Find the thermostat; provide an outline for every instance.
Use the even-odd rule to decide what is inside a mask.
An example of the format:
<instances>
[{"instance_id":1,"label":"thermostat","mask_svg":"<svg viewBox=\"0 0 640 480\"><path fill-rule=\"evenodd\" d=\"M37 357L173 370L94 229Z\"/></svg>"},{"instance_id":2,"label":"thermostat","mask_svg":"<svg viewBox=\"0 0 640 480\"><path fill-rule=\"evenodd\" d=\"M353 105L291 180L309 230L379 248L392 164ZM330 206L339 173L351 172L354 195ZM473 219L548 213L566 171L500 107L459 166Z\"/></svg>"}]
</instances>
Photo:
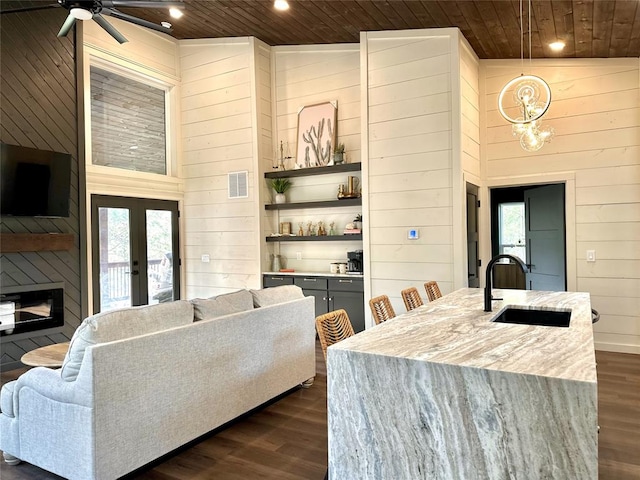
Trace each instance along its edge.
<instances>
[{"instance_id":1,"label":"thermostat","mask_svg":"<svg viewBox=\"0 0 640 480\"><path fill-rule=\"evenodd\" d=\"M415 229L411 229L409 230L408 231L408 239L412 240L419 239L419 230Z\"/></svg>"}]
</instances>

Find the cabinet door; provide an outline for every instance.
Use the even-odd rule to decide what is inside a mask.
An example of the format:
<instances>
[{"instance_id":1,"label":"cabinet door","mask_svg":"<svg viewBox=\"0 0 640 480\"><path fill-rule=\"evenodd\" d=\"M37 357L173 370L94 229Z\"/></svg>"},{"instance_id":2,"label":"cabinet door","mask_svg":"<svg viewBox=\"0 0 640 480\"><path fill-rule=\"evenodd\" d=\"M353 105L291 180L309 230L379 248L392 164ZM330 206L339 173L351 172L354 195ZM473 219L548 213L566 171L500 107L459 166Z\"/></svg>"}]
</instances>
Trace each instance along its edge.
<instances>
[{"instance_id":1,"label":"cabinet door","mask_svg":"<svg viewBox=\"0 0 640 480\"><path fill-rule=\"evenodd\" d=\"M364 294L360 292L332 291L329 294L331 300L329 306L330 310L344 309L347 313L354 329L355 333L363 331L365 327L364 304Z\"/></svg>"},{"instance_id":2,"label":"cabinet door","mask_svg":"<svg viewBox=\"0 0 640 480\"><path fill-rule=\"evenodd\" d=\"M329 305L328 292L325 290L302 289L305 296L313 296L315 299L315 315L316 317L323 314L328 313L329 309Z\"/></svg>"}]
</instances>

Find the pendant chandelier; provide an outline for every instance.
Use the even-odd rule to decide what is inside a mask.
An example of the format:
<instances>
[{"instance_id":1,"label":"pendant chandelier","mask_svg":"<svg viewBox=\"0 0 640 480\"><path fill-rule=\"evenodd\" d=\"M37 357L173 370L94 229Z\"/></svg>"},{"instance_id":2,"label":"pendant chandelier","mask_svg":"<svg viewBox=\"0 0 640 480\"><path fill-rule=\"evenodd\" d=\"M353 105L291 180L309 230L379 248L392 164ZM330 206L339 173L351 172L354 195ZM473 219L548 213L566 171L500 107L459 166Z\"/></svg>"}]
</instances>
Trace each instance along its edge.
<instances>
[{"instance_id":1,"label":"pendant chandelier","mask_svg":"<svg viewBox=\"0 0 640 480\"><path fill-rule=\"evenodd\" d=\"M527 75L522 74L508 82L501 91L498 98L498 107L501 115L512 124L512 136L519 138L521 147L526 151L533 152L538 150L553 137L555 132L552 126L542 126L541 118L547 111L551 102L551 91L549 85L540 77L533 75ZM521 65L524 73L524 41L523 18L523 0L520 0ZM531 0L528 1L529 64L531 65ZM512 103L506 103L510 99Z\"/></svg>"}]
</instances>

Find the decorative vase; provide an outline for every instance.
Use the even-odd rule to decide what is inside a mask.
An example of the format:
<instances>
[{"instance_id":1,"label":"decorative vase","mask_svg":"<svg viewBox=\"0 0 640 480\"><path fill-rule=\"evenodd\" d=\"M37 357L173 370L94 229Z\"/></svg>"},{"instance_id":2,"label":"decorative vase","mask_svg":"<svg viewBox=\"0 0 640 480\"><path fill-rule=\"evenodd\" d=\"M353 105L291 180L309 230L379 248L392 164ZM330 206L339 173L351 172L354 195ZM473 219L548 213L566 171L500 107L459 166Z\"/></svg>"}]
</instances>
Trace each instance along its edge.
<instances>
[{"instance_id":1,"label":"decorative vase","mask_svg":"<svg viewBox=\"0 0 640 480\"><path fill-rule=\"evenodd\" d=\"M338 165L343 163L344 161L344 153L334 153L333 156L333 161L335 165Z\"/></svg>"},{"instance_id":2,"label":"decorative vase","mask_svg":"<svg viewBox=\"0 0 640 480\"><path fill-rule=\"evenodd\" d=\"M286 197L284 193L276 193L275 198L275 203L277 204L281 204L286 203Z\"/></svg>"}]
</instances>

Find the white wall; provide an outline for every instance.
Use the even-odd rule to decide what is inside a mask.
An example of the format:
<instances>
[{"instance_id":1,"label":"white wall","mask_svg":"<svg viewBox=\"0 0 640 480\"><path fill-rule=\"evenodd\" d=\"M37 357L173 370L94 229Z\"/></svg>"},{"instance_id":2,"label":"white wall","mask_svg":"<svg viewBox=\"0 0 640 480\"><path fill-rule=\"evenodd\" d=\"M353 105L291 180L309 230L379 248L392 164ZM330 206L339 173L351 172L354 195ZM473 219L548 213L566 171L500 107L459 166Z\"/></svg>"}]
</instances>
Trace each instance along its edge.
<instances>
[{"instance_id":1,"label":"white wall","mask_svg":"<svg viewBox=\"0 0 640 480\"><path fill-rule=\"evenodd\" d=\"M452 96L452 130L459 135L459 143L453 142L452 149L454 159L460 159L452 164L453 225L454 289L468 286L468 277L469 269L467 259L468 254L467 229L466 182L470 183L479 187L482 186L480 152L480 107L479 60L469 44L459 31L456 31L457 42L455 46L458 73L452 76L452 90L457 93Z\"/></svg>"},{"instance_id":2,"label":"white wall","mask_svg":"<svg viewBox=\"0 0 640 480\"><path fill-rule=\"evenodd\" d=\"M296 141L298 112L301 107L336 100L338 105L337 142L344 143L348 163L361 162L360 113L360 68L359 45L338 45L272 47L275 92L274 90L275 117L274 128L276 145L283 141L286 156L288 144L292 157L296 155ZM278 253L283 256L287 267L294 268L298 271L328 273L331 261L347 261L346 251L362 249L362 242L304 242L271 244L268 253ZM267 229L266 234L276 231L278 222L288 221L292 223L292 230L297 233L301 221L305 228L308 221L323 221L327 229L330 222L335 222L336 229L341 233L345 225L353 220L354 216L363 210L359 207L338 207L334 208L287 210L265 213ZM347 174L292 178L293 188L287 193L288 201L293 202L337 199L338 184L347 184ZM291 169L294 165L294 159L287 161L286 168ZM297 259L297 252L301 252L302 260ZM266 165L266 171L270 170L272 165ZM271 269L265 259L267 270Z\"/></svg>"},{"instance_id":3,"label":"white wall","mask_svg":"<svg viewBox=\"0 0 640 480\"><path fill-rule=\"evenodd\" d=\"M169 36L110 17L108 21L130 41L121 45L94 22L82 22L78 25L79 49L77 59L82 77L78 83L85 93L78 105L85 110L79 117L81 137L78 148L83 149L80 157L86 164L86 205L90 207L92 194L175 200L181 203L183 197L181 180L179 176L180 148L179 142L180 130L179 117L180 73L177 41ZM128 77L133 73L137 79L168 91L170 99L167 111L168 133L166 139L167 145L168 175L160 175L100 166L91 166L90 88L89 73L92 64L108 68ZM88 290L92 292L92 259L91 242L87 241ZM86 209L86 238L91 239L91 208ZM89 295L88 312L93 313L93 297Z\"/></svg>"},{"instance_id":4,"label":"white wall","mask_svg":"<svg viewBox=\"0 0 640 480\"><path fill-rule=\"evenodd\" d=\"M180 42L180 57L182 77L182 139L183 153L182 176L184 180L184 229L186 284L186 297L209 296L242 288L256 288L260 286L260 239L259 192L256 185L259 145L257 127L262 120L258 114L255 40L250 38L190 40ZM247 170L249 183L249 198L228 199L227 173ZM211 263L201 261L202 254L209 254Z\"/></svg>"},{"instance_id":5,"label":"white wall","mask_svg":"<svg viewBox=\"0 0 640 480\"><path fill-rule=\"evenodd\" d=\"M459 146L459 134L453 132L453 90L453 75L457 75L457 58L452 62L456 53L457 35L453 29L389 32L371 32L361 34L361 46L366 51L368 94L368 162L371 284L370 297L385 294L389 296L397 313L405 311L400 295L402 289L414 286L425 296L423 282L436 279L444 295L454 288L453 223L453 163L461 161L453 155L454 142ZM420 240L407 240L407 230L417 228L420 232Z\"/></svg>"},{"instance_id":6,"label":"white wall","mask_svg":"<svg viewBox=\"0 0 640 480\"><path fill-rule=\"evenodd\" d=\"M543 77L551 86L553 98L550 108L543 121L556 129L556 137L538 152L528 153L521 149L517 140L511 136L510 127L499 115L496 105L498 92L506 82L521 73L520 61L482 61L484 83L486 131L484 157L487 185L510 185L565 181L567 192L567 248L569 289L590 292L592 305L601 315L601 321L594 326L597 349L640 353L640 67L638 59L570 59L536 61L525 71ZM596 250L596 263L586 263L587 249Z\"/></svg>"}]
</instances>

